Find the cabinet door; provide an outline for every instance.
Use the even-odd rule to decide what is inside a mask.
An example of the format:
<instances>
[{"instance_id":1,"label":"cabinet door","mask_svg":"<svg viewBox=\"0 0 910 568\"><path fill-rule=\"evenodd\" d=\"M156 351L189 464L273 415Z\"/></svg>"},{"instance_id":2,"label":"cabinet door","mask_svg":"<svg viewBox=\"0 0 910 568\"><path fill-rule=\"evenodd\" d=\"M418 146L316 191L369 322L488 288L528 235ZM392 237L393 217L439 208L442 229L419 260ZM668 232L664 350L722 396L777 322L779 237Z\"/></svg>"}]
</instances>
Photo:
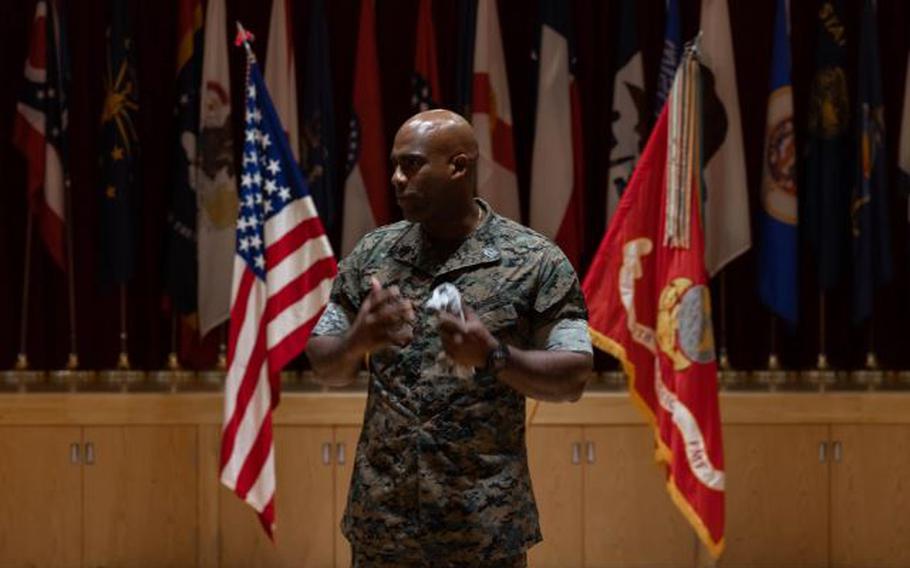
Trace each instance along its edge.
<instances>
[{"instance_id":1,"label":"cabinet door","mask_svg":"<svg viewBox=\"0 0 910 568\"><path fill-rule=\"evenodd\" d=\"M275 458L277 483L275 500L276 520L275 543L270 541L262 528L254 511L225 487L220 488L221 563L222 567L329 567L334 564L333 549L335 530L333 523L334 480L331 454L333 436L332 427L279 426L275 428ZM323 462L324 446L328 451L328 463Z\"/></svg>"},{"instance_id":2,"label":"cabinet door","mask_svg":"<svg viewBox=\"0 0 910 568\"><path fill-rule=\"evenodd\" d=\"M0 566L8 567L27 566L79 566L82 562L82 467L78 460L81 450L82 433L80 427L1 427L0 432L0 528ZM74 443L77 463L70 461Z\"/></svg>"},{"instance_id":3,"label":"cabinet door","mask_svg":"<svg viewBox=\"0 0 910 568\"><path fill-rule=\"evenodd\" d=\"M543 542L532 548L529 553L529 564L534 567L573 568L583 566L583 512L582 493L583 489L582 440L582 427L535 426L528 429L528 456L533 489L539 511ZM573 463L573 457L578 457L578 463Z\"/></svg>"},{"instance_id":4,"label":"cabinet door","mask_svg":"<svg viewBox=\"0 0 910 568\"><path fill-rule=\"evenodd\" d=\"M829 428L825 425L731 425L724 428L726 480L726 547L719 563L720 567L778 568L782 567L819 568L828 566L829 468L830 449L820 452L820 445L828 440Z\"/></svg>"},{"instance_id":5,"label":"cabinet door","mask_svg":"<svg viewBox=\"0 0 910 568\"><path fill-rule=\"evenodd\" d=\"M348 492L356 454L356 449L361 429L360 427L336 427L335 432L335 495L333 527L335 534L335 567L340 568L349 568L351 564L350 544L341 532L340 525L346 507Z\"/></svg>"},{"instance_id":6,"label":"cabinet door","mask_svg":"<svg viewBox=\"0 0 910 568\"><path fill-rule=\"evenodd\" d=\"M85 427L84 434L86 452L84 470L84 559L87 566L183 567L195 565L197 560L197 430L195 426L118 426L114 427Z\"/></svg>"},{"instance_id":7,"label":"cabinet door","mask_svg":"<svg viewBox=\"0 0 910 568\"><path fill-rule=\"evenodd\" d=\"M655 463L653 433L649 426L612 426L608 427L586 427L583 457L585 462L584 491L585 565L598 568L671 567L693 566L695 551L694 534L687 522L674 506L666 489L664 468Z\"/></svg>"},{"instance_id":8,"label":"cabinet door","mask_svg":"<svg viewBox=\"0 0 910 568\"><path fill-rule=\"evenodd\" d=\"M881 568L910 566L910 468L910 426L904 425L832 425L831 439L834 444L840 443L838 451L832 451L831 476L831 546L833 567L872 567Z\"/></svg>"}]
</instances>

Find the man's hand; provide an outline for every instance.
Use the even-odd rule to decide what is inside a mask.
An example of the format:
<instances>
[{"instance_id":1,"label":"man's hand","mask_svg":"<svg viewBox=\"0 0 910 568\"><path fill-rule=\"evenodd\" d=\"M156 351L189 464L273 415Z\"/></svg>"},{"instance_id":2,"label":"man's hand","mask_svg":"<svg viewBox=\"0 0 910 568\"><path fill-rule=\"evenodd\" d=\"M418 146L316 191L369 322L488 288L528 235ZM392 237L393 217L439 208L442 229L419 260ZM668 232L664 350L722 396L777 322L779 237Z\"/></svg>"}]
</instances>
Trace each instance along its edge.
<instances>
[{"instance_id":1,"label":"man's hand","mask_svg":"<svg viewBox=\"0 0 910 568\"><path fill-rule=\"evenodd\" d=\"M370 352L391 345L406 346L412 339L413 335L412 324L416 316L411 301L402 298L398 286L392 286L385 290L374 276L371 280L371 291L361 307L349 331L348 341L351 348L364 353Z\"/></svg>"},{"instance_id":2,"label":"man's hand","mask_svg":"<svg viewBox=\"0 0 910 568\"><path fill-rule=\"evenodd\" d=\"M438 316L439 320L438 328L444 349L447 354L456 364L468 367L485 367L489 352L499 344L497 340L486 327L473 310L465 305L465 323L461 322L460 318L447 312L439 312Z\"/></svg>"}]
</instances>

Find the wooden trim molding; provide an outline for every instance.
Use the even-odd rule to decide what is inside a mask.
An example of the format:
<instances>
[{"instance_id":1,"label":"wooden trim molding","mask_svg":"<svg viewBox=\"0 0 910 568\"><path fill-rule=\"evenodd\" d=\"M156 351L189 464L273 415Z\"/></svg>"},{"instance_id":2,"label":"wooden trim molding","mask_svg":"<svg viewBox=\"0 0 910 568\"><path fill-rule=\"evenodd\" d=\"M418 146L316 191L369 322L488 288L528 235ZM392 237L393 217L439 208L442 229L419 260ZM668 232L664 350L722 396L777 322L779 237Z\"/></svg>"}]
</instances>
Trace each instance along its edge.
<instances>
[{"instance_id":1,"label":"wooden trim molding","mask_svg":"<svg viewBox=\"0 0 910 568\"><path fill-rule=\"evenodd\" d=\"M16 393L0 395L0 425L220 425L222 420L222 397L220 393ZM833 424L910 424L910 393L892 392L829 392L825 393L721 393L721 415L725 424ZM618 425L643 424L642 419L625 392L588 392L579 402L568 404L539 403L529 400L528 413L531 425ZM275 424L360 426L367 396L361 392L284 392L275 416Z\"/></svg>"}]
</instances>

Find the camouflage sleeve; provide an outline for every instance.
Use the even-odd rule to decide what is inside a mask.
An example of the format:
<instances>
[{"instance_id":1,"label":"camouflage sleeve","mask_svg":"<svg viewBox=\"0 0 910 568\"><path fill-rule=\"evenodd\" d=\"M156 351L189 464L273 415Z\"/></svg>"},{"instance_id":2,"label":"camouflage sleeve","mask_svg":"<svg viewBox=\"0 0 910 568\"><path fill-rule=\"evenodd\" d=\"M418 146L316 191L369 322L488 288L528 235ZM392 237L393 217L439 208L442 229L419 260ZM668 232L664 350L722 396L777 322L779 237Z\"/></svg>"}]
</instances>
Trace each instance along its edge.
<instances>
[{"instance_id":1,"label":"camouflage sleeve","mask_svg":"<svg viewBox=\"0 0 910 568\"><path fill-rule=\"evenodd\" d=\"M588 353L592 352L587 326L587 311L577 275L565 255L557 247L553 246L543 254L536 294L533 305L533 330L535 347L539 349L580 351Z\"/></svg>"},{"instance_id":2,"label":"camouflage sleeve","mask_svg":"<svg viewBox=\"0 0 910 568\"><path fill-rule=\"evenodd\" d=\"M311 335L315 336L338 335L343 335L349 327L356 314L350 314L340 305L330 301L313 330Z\"/></svg>"},{"instance_id":3,"label":"camouflage sleeve","mask_svg":"<svg viewBox=\"0 0 910 568\"><path fill-rule=\"evenodd\" d=\"M562 319L535 330L534 343L535 348L550 351L573 351L582 353L593 354L593 350L587 323L585 319Z\"/></svg>"},{"instance_id":4,"label":"camouflage sleeve","mask_svg":"<svg viewBox=\"0 0 910 568\"><path fill-rule=\"evenodd\" d=\"M328 305L313 330L312 335L316 336L325 335L342 335L354 320L360 308L361 298L359 286L361 269L359 260L361 255L362 240L355 249L339 263L338 272L333 284Z\"/></svg>"}]
</instances>

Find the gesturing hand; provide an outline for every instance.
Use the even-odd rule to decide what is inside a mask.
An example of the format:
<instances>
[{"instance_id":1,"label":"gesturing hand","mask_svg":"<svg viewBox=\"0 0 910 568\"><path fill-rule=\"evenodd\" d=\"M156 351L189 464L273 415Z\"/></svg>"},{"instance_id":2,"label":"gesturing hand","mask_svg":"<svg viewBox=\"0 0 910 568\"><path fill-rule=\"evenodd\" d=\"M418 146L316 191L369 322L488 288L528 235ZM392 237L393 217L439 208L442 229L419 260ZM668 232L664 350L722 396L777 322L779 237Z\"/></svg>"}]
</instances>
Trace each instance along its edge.
<instances>
[{"instance_id":1,"label":"gesturing hand","mask_svg":"<svg viewBox=\"0 0 910 568\"><path fill-rule=\"evenodd\" d=\"M444 349L449 357L457 364L469 367L484 367L489 353L498 343L496 339L479 318L468 306L464 306L465 316L465 322L461 321L458 317L447 312L442 312L438 314L439 321L438 328Z\"/></svg>"},{"instance_id":2,"label":"gesturing hand","mask_svg":"<svg viewBox=\"0 0 910 568\"><path fill-rule=\"evenodd\" d=\"M384 289L374 276L371 280L371 290L361 307L350 330L350 340L352 347L367 353L393 344L403 347L412 341L413 333L411 323L416 318L411 300L403 299L397 285Z\"/></svg>"}]
</instances>

